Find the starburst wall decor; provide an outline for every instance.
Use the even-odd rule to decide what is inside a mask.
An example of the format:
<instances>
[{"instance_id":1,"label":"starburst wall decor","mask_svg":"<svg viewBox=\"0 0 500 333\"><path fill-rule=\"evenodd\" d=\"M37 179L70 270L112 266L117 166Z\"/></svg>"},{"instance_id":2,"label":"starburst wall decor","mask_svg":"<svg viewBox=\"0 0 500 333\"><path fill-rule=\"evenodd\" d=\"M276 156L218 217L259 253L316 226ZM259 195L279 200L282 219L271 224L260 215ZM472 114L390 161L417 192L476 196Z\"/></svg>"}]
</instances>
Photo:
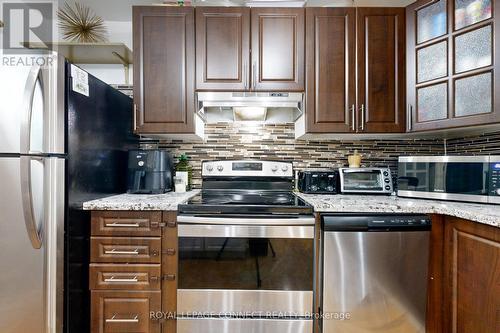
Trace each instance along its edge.
<instances>
[{"instance_id":1,"label":"starburst wall decor","mask_svg":"<svg viewBox=\"0 0 500 333\"><path fill-rule=\"evenodd\" d=\"M57 13L59 20L59 25L62 31L64 39L72 42L91 43L103 42L107 41L107 31L103 19L99 16L98 16L88 7L79 3L75 3L73 7L66 2L63 7L59 9Z\"/></svg>"}]
</instances>

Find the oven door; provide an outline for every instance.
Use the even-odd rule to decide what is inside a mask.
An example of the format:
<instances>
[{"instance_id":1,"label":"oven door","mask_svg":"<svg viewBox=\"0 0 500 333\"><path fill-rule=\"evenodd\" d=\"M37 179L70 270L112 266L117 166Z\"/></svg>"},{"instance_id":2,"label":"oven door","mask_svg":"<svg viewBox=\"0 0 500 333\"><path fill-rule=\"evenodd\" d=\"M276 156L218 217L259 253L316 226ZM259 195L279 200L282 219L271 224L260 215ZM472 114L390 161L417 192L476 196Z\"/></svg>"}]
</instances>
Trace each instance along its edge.
<instances>
[{"instance_id":1,"label":"oven door","mask_svg":"<svg viewBox=\"0 0 500 333\"><path fill-rule=\"evenodd\" d=\"M179 241L179 251L177 308L179 317L195 317L199 315L214 317L274 318L285 319L303 319L311 315L313 308L314 225L271 225L185 224L179 223L178 229ZM309 221L314 223L312 216Z\"/></svg>"}]
</instances>

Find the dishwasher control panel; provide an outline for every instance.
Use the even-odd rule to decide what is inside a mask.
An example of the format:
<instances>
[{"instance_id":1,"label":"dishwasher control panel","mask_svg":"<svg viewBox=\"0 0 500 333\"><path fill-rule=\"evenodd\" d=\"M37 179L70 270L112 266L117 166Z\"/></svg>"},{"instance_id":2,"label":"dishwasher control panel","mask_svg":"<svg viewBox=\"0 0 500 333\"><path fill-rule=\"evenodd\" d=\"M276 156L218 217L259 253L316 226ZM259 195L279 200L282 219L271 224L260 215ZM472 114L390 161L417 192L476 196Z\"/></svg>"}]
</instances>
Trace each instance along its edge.
<instances>
[{"instance_id":1,"label":"dishwasher control panel","mask_svg":"<svg viewBox=\"0 0 500 333\"><path fill-rule=\"evenodd\" d=\"M373 219L367 222L369 227L404 226L426 226L431 224L431 219L427 216L382 216L381 218L373 217Z\"/></svg>"},{"instance_id":2,"label":"dishwasher control panel","mask_svg":"<svg viewBox=\"0 0 500 333\"><path fill-rule=\"evenodd\" d=\"M394 230L396 231L404 229L409 231L414 230L430 230L432 224L430 217L426 215L417 214L399 215L401 214L365 215L343 214L324 214L322 217L322 227L324 231L365 231Z\"/></svg>"}]
</instances>

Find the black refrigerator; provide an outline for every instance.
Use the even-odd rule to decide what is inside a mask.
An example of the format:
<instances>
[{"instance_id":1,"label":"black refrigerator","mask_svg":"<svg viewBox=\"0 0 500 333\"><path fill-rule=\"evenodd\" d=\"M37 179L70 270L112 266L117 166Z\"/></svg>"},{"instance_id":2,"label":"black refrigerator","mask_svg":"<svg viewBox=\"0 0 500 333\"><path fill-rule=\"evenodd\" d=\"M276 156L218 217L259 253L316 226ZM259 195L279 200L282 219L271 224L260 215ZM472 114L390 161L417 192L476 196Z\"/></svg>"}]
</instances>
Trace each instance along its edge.
<instances>
[{"instance_id":1,"label":"black refrigerator","mask_svg":"<svg viewBox=\"0 0 500 333\"><path fill-rule=\"evenodd\" d=\"M126 191L127 150L138 148L138 139L133 133L133 103L131 98L68 62L64 58L54 53L39 55L48 59L42 66L19 63L15 65L0 64L0 241L2 254L0 261L3 272L0 276L0 333L29 333L90 332L90 297L88 279L90 228L90 213L82 210L82 202Z\"/></svg>"}]
</instances>

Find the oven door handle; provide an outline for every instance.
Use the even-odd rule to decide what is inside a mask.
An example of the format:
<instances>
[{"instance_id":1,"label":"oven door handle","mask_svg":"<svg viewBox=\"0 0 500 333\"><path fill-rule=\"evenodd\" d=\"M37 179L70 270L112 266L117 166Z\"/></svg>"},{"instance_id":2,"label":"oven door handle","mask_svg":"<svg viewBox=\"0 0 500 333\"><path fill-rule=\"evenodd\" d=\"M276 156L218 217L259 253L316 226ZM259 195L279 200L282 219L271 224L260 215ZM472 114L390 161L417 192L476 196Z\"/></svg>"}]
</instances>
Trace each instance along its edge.
<instances>
[{"instance_id":1,"label":"oven door handle","mask_svg":"<svg viewBox=\"0 0 500 333\"><path fill-rule=\"evenodd\" d=\"M282 226L311 225L315 225L315 220L313 216L309 217L285 218L262 218L240 217L227 218L215 217L206 217L186 215L181 215L177 217L177 223L194 224L228 225L246 225L269 226L277 225Z\"/></svg>"},{"instance_id":2,"label":"oven door handle","mask_svg":"<svg viewBox=\"0 0 500 333\"><path fill-rule=\"evenodd\" d=\"M341 171L344 173L381 173L381 170L379 169L364 168L361 170L353 168L354 169L345 169Z\"/></svg>"},{"instance_id":3,"label":"oven door handle","mask_svg":"<svg viewBox=\"0 0 500 333\"><path fill-rule=\"evenodd\" d=\"M297 225L293 226L287 225L275 225L271 226L253 225L224 225L220 224L216 225L204 224L178 224L178 237L184 237L231 238L277 238L314 239L314 226L301 226Z\"/></svg>"}]
</instances>

